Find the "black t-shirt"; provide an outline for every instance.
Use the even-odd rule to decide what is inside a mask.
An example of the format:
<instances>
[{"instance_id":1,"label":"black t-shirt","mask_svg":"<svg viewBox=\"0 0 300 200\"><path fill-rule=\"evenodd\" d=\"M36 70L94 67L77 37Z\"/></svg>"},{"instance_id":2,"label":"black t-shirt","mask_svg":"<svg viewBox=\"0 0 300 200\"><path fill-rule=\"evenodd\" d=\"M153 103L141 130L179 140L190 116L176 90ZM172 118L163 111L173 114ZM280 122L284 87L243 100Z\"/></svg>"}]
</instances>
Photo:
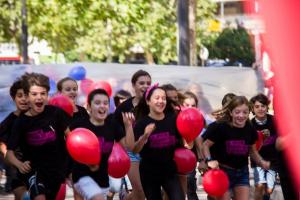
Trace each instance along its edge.
<instances>
[{"instance_id":1,"label":"black t-shirt","mask_svg":"<svg viewBox=\"0 0 300 200\"><path fill-rule=\"evenodd\" d=\"M276 168L277 169L279 163L278 153L275 147L275 145L277 137L277 133L275 125L273 120L273 116L271 115L267 115L267 120L265 124L258 124L254 117L251 121L251 122L255 129L258 130L268 129L270 132L270 136L263 141L263 145L259 151L260 154L263 158L264 159L268 161L271 161L271 168L274 169ZM252 166L256 166L254 162L250 162L252 163Z\"/></svg>"},{"instance_id":2,"label":"black t-shirt","mask_svg":"<svg viewBox=\"0 0 300 200\"><path fill-rule=\"evenodd\" d=\"M217 158L220 163L236 169L242 168L248 165L248 159L250 146L254 144L257 138L257 134L255 130L248 121L245 126L241 128L234 127L225 122L216 122L213 126L209 126L206 131L206 135L207 139L213 141L216 149Z\"/></svg>"},{"instance_id":3,"label":"black t-shirt","mask_svg":"<svg viewBox=\"0 0 300 200\"><path fill-rule=\"evenodd\" d=\"M0 127L0 141L6 144L7 144L9 137L10 137L12 128L14 123L18 116L13 113L15 112L12 112L1 122Z\"/></svg>"},{"instance_id":4,"label":"black t-shirt","mask_svg":"<svg viewBox=\"0 0 300 200\"><path fill-rule=\"evenodd\" d=\"M121 126L117 123L112 115L109 115L106 119L104 125L100 126L96 126L91 123L89 119L83 120L79 122L75 125L71 127L70 126L71 130L78 128L86 128L92 131L98 138L100 143L101 149L101 158L100 165L98 170L94 172L91 171L87 165L82 164L75 161L73 166L72 173L74 183L76 183L81 177L85 176L89 176L93 178L101 187L109 187L108 168L108 159L112 150L113 145L115 141L119 141L126 136Z\"/></svg>"},{"instance_id":5,"label":"black t-shirt","mask_svg":"<svg viewBox=\"0 0 300 200\"><path fill-rule=\"evenodd\" d=\"M69 126L71 127L79 121L87 119L89 119L89 115L85 108L81 106L77 105L76 106L78 110L77 112L74 112Z\"/></svg>"},{"instance_id":6,"label":"black t-shirt","mask_svg":"<svg viewBox=\"0 0 300 200\"><path fill-rule=\"evenodd\" d=\"M134 131L136 140L144 134L145 127L151 123L155 123L156 128L151 134L148 139L140 153L141 157L140 167L149 174L158 175L176 174L176 167L175 163L173 159L175 148L179 145L181 138L178 132L176 125L176 114L167 114L164 119L160 120L155 120L148 116L146 116L138 121L135 126Z\"/></svg>"},{"instance_id":7,"label":"black t-shirt","mask_svg":"<svg viewBox=\"0 0 300 200\"><path fill-rule=\"evenodd\" d=\"M120 123L123 128L125 128L124 125L122 116L122 112L134 112L134 106L132 102L134 97L132 97L128 99L121 104L117 107L114 113L114 115L118 123Z\"/></svg>"},{"instance_id":8,"label":"black t-shirt","mask_svg":"<svg viewBox=\"0 0 300 200\"><path fill-rule=\"evenodd\" d=\"M218 155L221 155L221 153L217 153L218 150L220 150L216 148L216 145L212 145L210 148L210 153L212 158L216 160L218 160ZM208 126L210 130L209 132L215 132L218 126L218 122L216 121L215 121L210 124ZM206 133L209 133L205 130L203 134L201 136L203 139L204 142L207 138L208 134Z\"/></svg>"},{"instance_id":9,"label":"black t-shirt","mask_svg":"<svg viewBox=\"0 0 300 200\"><path fill-rule=\"evenodd\" d=\"M70 118L62 109L53 106L47 105L42 113L35 116L29 116L22 114L17 118L13 126L11 136L8 143L8 150L16 150L19 146L23 156L22 161L30 160L33 171L41 172L46 178L64 178L66 159L66 152L64 136L64 131L67 129Z\"/></svg>"}]
</instances>

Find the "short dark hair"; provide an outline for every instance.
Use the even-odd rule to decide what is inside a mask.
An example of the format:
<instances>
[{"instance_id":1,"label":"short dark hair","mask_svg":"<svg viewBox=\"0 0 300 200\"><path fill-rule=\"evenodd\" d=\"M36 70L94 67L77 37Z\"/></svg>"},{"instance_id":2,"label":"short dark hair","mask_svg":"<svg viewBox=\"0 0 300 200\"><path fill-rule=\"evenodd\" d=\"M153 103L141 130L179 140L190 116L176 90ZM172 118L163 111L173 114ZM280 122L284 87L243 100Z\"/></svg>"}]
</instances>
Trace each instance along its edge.
<instances>
[{"instance_id":1,"label":"short dark hair","mask_svg":"<svg viewBox=\"0 0 300 200\"><path fill-rule=\"evenodd\" d=\"M165 84L160 87L162 88L166 91L177 91L176 87L171 84Z\"/></svg>"},{"instance_id":2,"label":"short dark hair","mask_svg":"<svg viewBox=\"0 0 300 200\"><path fill-rule=\"evenodd\" d=\"M88 105L91 105L91 103L95 96L98 95L98 94L107 96L108 100L109 98L109 96L107 92L103 89L94 89L96 90L92 90L89 94L87 100Z\"/></svg>"},{"instance_id":3,"label":"short dark hair","mask_svg":"<svg viewBox=\"0 0 300 200\"><path fill-rule=\"evenodd\" d=\"M22 82L22 80L20 79L18 79L11 85L10 90L10 95L13 100L15 99L17 92L19 89L23 89Z\"/></svg>"},{"instance_id":4,"label":"short dark hair","mask_svg":"<svg viewBox=\"0 0 300 200\"><path fill-rule=\"evenodd\" d=\"M225 94L223 98L221 104L222 102L222 107L227 106L225 105L229 104L230 101L236 96L238 96L233 93L228 93L226 94Z\"/></svg>"},{"instance_id":5,"label":"short dark hair","mask_svg":"<svg viewBox=\"0 0 300 200\"><path fill-rule=\"evenodd\" d=\"M113 98L114 100L115 105L116 107L120 105L120 99L129 98L132 96L128 91L122 89L118 91L117 91Z\"/></svg>"},{"instance_id":6,"label":"short dark hair","mask_svg":"<svg viewBox=\"0 0 300 200\"><path fill-rule=\"evenodd\" d=\"M64 82L68 81L72 81L76 83L77 87L78 87L78 85L75 79L68 77L64 77L66 78L62 78L62 79L58 81L57 85L57 89L60 93L62 90L62 86Z\"/></svg>"},{"instance_id":7,"label":"short dark hair","mask_svg":"<svg viewBox=\"0 0 300 200\"><path fill-rule=\"evenodd\" d=\"M25 95L26 94L30 93L29 92L30 87L35 85L38 86L45 88L49 93L50 87L49 77L48 77L44 75L39 73L34 73L34 72L32 73L26 73L21 77L22 81L22 83Z\"/></svg>"},{"instance_id":8,"label":"short dark hair","mask_svg":"<svg viewBox=\"0 0 300 200\"><path fill-rule=\"evenodd\" d=\"M131 82L133 85L135 84L139 77L143 76L147 76L151 78L150 74L146 71L144 70L139 70L137 71L132 75Z\"/></svg>"},{"instance_id":9,"label":"short dark hair","mask_svg":"<svg viewBox=\"0 0 300 200\"><path fill-rule=\"evenodd\" d=\"M251 105L254 105L256 101L257 101L264 105L269 106L270 102L270 101L267 96L261 93L260 93L256 95L251 98L250 101Z\"/></svg>"}]
</instances>

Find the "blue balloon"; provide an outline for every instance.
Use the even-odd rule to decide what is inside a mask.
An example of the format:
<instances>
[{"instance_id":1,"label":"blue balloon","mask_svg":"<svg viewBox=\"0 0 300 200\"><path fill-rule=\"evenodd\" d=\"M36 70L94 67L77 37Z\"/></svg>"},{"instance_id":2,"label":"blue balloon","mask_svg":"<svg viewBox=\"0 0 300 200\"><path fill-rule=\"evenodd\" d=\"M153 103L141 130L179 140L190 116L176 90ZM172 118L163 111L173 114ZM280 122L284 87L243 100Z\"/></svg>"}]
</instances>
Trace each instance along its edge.
<instances>
[{"instance_id":1,"label":"blue balloon","mask_svg":"<svg viewBox=\"0 0 300 200\"><path fill-rule=\"evenodd\" d=\"M77 66L73 67L70 71L68 75L69 77L74 79L77 80L81 80L85 79L86 75L86 69L82 66Z\"/></svg>"},{"instance_id":2,"label":"blue balloon","mask_svg":"<svg viewBox=\"0 0 300 200\"><path fill-rule=\"evenodd\" d=\"M49 79L50 90L49 91L49 95L52 96L56 93L57 87L56 88L56 83L53 79Z\"/></svg>"}]
</instances>

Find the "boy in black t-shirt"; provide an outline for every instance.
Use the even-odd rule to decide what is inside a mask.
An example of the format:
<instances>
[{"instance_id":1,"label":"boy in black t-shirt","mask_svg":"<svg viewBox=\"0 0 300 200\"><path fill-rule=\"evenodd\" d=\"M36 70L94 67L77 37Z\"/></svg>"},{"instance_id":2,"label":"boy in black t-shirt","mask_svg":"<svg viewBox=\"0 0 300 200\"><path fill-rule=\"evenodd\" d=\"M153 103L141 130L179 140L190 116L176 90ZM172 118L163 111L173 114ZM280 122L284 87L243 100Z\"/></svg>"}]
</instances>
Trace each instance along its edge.
<instances>
[{"instance_id":1,"label":"boy in black t-shirt","mask_svg":"<svg viewBox=\"0 0 300 200\"><path fill-rule=\"evenodd\" d=\"M21 114L17 119L13 126L11 135L8 144L7 160L18 169L19 175L27 186L32 200L38 198L50 200L54 199L59 189L65 178L65 174L66 150L64 137L69 132L68 128L69 115L61 109L53 106L46 105L48 100L48 93L50 88L49 83L49 78L41 74L35 73L27 73L22 76L22 82L25 94L28 96L28 101L30 109L26 112ZM15 156L14 151L19 147L24 156L20 160Z\"/></svg>"},{"instance_id":2,"label":"boy in black t-shirt","mask_svg":"<svg viewBox=\"0 0 300 200\"><path fill-rule=\"evenodd\" d=\"M277 133L273 119L272 115L267 114L268 110L268 106L270 102L267 97L263 94L259 94L251 98L250 103L251 101L252 111L255 116L251 121L252 124L257 131L262 131L264 139L263 138L263 143L260 149L258 149L260 154L263 158L263 159L271 161L271 169L265 170L258 166L253 162L251 163L254 168L255 192L255 199L262 199L266 200L270 199L270 195L271 195L275 186L276 178L276 174L278 170L279 162L278 154L275 145L277 138Z\"/></svg>"},{"instance_id":3,"label":"boy in black t-shirt","mask_svg":"<svg viewBox=\"0 0 300 200\"><path fill-rule=\"evenodd\" d=\"M0 127L1 154L2 160L6 154L7 150L7 143L9 138L11 134L12 127L15 121L20 114L28 110L27 98L22 87L22 83L20 79L17 79L10 88L10 95L15 104L16 108L16 110L12 112L1 122ZM20 200L25 192L26 192L26 188L18 178L16 169L12 166L3 163L5 167L6 176L7 180L6 181L5 188L6 192L13 191L16 200ZM15 152L20 156L21 156L19 152Z\"/></svg>"},{"instance_id":4,"label":"boy in black t-shirt","mask_svg":"<svg viewBox=\"0 0 300 200\"><path fill-rule=\"evenodd\" d=\"M90 118L76 123L71 126L71 130L78 128L86 128L92 131L97 136L101 146L101 161L99 166L91 166L75 162L72 171L72 176L74 183L74 187L79 194L85 199L103 198L107 195L109 188L108 165L108 160L113 148L114 142L120 142L125 147L132 151L134 144L134 139L132 125L134 118L132 113L122 113L125 130L125 134L120 124L116 122L114 117L112 115L108 115L109 107L109 97L106 91L102 89L95 89L88 96L88 109L90 114Z\"/></svg>"}]
</instances>

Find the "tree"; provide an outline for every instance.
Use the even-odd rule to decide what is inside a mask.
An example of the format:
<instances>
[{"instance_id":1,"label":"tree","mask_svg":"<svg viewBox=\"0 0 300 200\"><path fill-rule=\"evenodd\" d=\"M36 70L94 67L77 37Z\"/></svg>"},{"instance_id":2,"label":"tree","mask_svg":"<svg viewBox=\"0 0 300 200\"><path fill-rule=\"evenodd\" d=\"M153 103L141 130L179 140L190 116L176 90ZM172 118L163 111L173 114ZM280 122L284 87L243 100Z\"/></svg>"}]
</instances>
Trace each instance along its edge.
<instances>
[{"instance_id":1,"label":"tree","mask_svg":"<svg viewBox=\"0 0 300 200\"><path fill-rule=\"evenodd\" d=\"M21 1L16 1L2 0L0 3L0 41L5 42L14 42L20 46L21 20Z\"/></svg>"},{"instance_id":2,"label":"tree","mask_svg":"<svg viewBox=\"0 0 300 200\"><path fill-rule=\"evenodd\" d=\"M215 44L219 55L220 55L220 58L226 59L227 57L230 61L230 65L237 61L241 62L245 65L247 66L251 66L254 61L254 51L251 44L249 35L248 34L246 30L242 27L238 27L237 29L227 28L223 30L223 31L217 39Z\"/></svg>"},{"instance_id":3,"label":"tree","mask_svg":"<svg viewBox=\"0 0 300 200\"><path fill-rule=\"evenodd\" d=\"M149 62L167 63L171 61L177 60L177 41L176 0L167 1L163 0L150 1L146 0L111 0L107 1L83 0L27 0L28 30L30 38L37 38L40 40L46 40L55 53L63 53L71 60L101 61L110 60L115 57L120 62L125 62L127 57L131 54L130 48L138 44L143 48L145 56ZM20 0L2 0L0 4L0 41L15 41L18 45L20 42L20 19ZM197 20L204 19L212 15L211 5L215 5L209 0L197 0Z\"/></svg>"}]
</instances>

